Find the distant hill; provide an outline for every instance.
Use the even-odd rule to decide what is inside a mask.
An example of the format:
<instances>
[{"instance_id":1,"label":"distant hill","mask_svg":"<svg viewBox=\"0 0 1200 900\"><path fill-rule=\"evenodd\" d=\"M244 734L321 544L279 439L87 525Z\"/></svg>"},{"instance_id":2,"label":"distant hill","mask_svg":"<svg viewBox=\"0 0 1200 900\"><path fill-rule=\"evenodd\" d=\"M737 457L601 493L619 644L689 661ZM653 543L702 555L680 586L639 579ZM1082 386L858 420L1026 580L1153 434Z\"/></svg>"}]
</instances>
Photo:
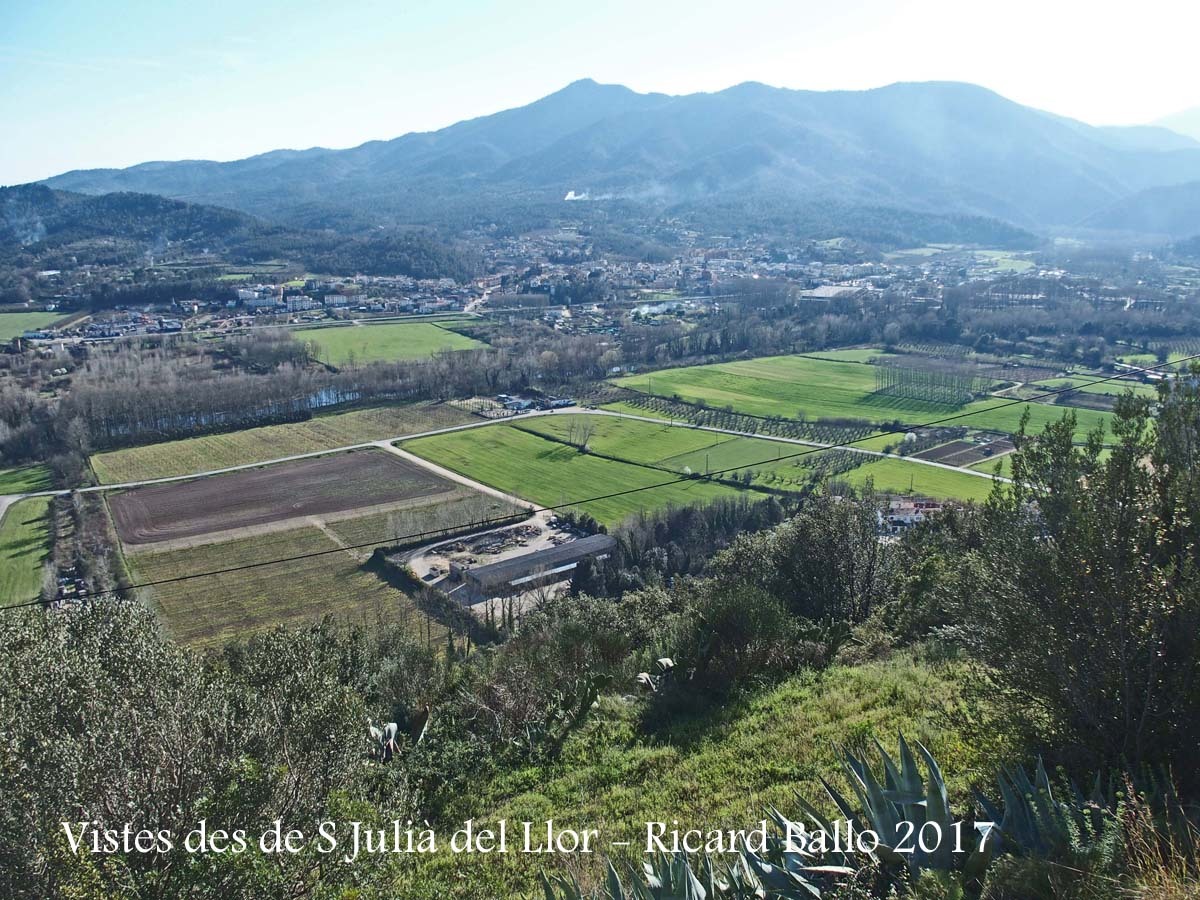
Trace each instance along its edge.
<instances>
[{"instance_id":1,"label":"distant hill","mask_svg":"<svg viewBox=\"0 0 1200 900\"><path fill-rule=\"evenodd\" d=\"M1092 133L1115 148L1153 152L1158 151L1188 150L1200 147L1200 142L1196 139L1163 126L1153 125L1141 125L1139 126L1103 126L1092 129Z\"/></svg>"},{"instance_id":2,"label":"distant hill","mask_svg":"<svg viewBox=\"0 0 1200 900\"><path fill-rule=\"evenodd\" d=\"M127 169L74 171L46 180L51 187L82 192L136 191L219 205L302 226L340 228L417 222L452 226L532 220L563 208L568 191L584 198L576 206L626 204L625 209L702 214L706 205L743 210L741 224L753 224L758 209L887 208L929 215L991 218L1032 229L1073 226L1144 190L1200 180L1200 145L1161 128L1097 128L1017 104L983 88L961 83L902 83L868 91L797 92L749 82L715 93L670 96L637 92L584 79L529 105L424 133L338 150L278 151L228 163L193 161L147 163Z\"/></svg>"},{"instance_id":3,"label":"distant hill","mask_svg":"<svg viewBox=\"0 0 1200 900\"><path fill-rule=\"evenodd\" d=\"M271 224L245 213L218 207L179 201L151 194L124 192L90 195L59 190L36 184L0 189L0 263L25 266L36 264L54 265L67 256L78 262L131 263L148 256L212 254L214 261L245 263L276 258L290 259L313 271L322 272L408 275L422 278L448 276L464 280L480 272L480 263L474 256L433 235L413 230L343 234L332 231L315 231Z\"/></svg>"},{"instance_id":4,"label":"distant hill","mask_svg":"<svg viewBox=\"0 0 1200 900\"><path fill-rule=\"evenodd\" d=\"M1119 229L1149 235L1177 237L1200 234L1200 180L1183 184L1145 189L1117 201L1111 206L1087 218L1083 224L1093 228L1112 230Z\"/></svg>"},{"instance_id":5,"label":"distant hill","mask_svg":"<svg viewBox=\"0 0 1200 900\"><path fill-rule=\"evenodd\" d=\"M1168 116L1158 120L1154 124L1171 130L1177 133L1191 138L1200 142L1200 105Z\"/></svg>"},{"instance_id":6,"label":"distant hill","mask_svg":"<svg viewBox=\"0 0 1200 900\"><path fill-rule=\"evenodd\" d=\"M153 195L124 192L93 196L51 189L40 185L25 185L11 188L0 188L0 246L57 246L95 239L125 239L149 246L198 240L215 242L256 228L258 224L252 217L232 210L186 203Z\"/></svg>"}]
</instances>

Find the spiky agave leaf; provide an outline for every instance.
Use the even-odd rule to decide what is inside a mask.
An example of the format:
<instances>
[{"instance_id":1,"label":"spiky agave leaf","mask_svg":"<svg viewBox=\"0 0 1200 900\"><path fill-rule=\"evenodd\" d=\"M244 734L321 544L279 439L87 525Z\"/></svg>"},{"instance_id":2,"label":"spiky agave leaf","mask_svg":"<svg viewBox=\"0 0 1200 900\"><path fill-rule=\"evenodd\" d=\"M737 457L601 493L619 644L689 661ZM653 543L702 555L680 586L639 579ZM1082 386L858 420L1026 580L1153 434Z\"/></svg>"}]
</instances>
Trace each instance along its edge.
<instances>
[{"instance_id":1,"label":"spiky agave leaf","mask_svg":"<svg viewBox=\"0 0 1200 900\"><path fill-rule=\"evenodd\" d=\"M821 888L798 873L793 872L771 863L746 848L741 853L741 857L747 867L755 876L771 897L778 897L782 900L810 897L819 899L822 895Z\"/></svg>"},{"instance_id":2,"label":"spiky agave leaf","mask_svg":"<svg viewBox=\"0 0 1200 900\"><path fill-rule=\"evenodd\" d=\"M925 821L936 823L939 831L939 836L933 849L927 853L921 849L918 840L918 853L922 858L917 860L917 864L927 863L930 867L942 870L949 870L953 868L953 847L948 838L954 823L948 800L948 794L944 779L936 760L922 743L917 742L917 748L925 763L928 774L926 796Z\"/></svg>"}]
</instances>

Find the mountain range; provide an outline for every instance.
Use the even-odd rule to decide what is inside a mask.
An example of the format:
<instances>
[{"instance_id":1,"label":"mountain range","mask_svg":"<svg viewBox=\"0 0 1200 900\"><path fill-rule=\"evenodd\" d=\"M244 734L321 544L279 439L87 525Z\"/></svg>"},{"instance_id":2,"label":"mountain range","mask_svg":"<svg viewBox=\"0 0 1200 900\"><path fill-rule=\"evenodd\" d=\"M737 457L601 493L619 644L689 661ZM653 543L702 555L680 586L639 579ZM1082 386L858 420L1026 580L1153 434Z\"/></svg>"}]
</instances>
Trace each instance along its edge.
<instances>
[{"instance_id":1,"label":"mountain range","mask_svg":"<svg viewBox=\"0 0 1200 900\"><path fill-rule=\"evenodd\" d=\"M700 222L717 213L735 227L751 225L760 217L809 219L813 209L860 216L863 209L905 210L921 216L984 217L1036 232L1121 231L1180 237L1200 233L1200 142L1163 126L1096 127L1015 103L980 86L949 82L900 83L872 90L815 92L746 83L713 93L670 96L581 80L536 102L427 133L412 133L347 149L280 150L232 162L150 162L124 169L76 170L43 181L54 189L87 194L128 191L224 207L294 226L345 230L416 223L448 227L503 221L564 210L565 204L687 216Z\"/></svg>"}]
</instances>

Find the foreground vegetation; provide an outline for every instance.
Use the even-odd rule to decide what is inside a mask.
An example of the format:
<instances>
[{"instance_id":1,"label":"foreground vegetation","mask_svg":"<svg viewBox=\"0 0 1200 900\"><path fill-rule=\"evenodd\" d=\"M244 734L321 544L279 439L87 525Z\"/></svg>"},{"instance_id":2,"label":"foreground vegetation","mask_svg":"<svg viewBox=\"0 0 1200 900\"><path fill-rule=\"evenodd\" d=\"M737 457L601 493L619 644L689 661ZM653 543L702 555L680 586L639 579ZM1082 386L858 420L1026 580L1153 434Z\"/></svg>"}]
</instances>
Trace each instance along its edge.
<instances>
[{"instance_id":1,"label":"foreground vegetation","mask_svg":"<svg viewBox=\"0 0 1200 900\"><path fill-rule=\"evenodd\" d=\"M598 828L606 849L613 842L630 842L629 848L613 848L613 861L640 864L647 822L678 820L680 828L744 828L761 820L768 804L795 813L795 794L811 796L821 792L820 779L837 769L838 747L868 748L875 739L891 742L899 730L916 737L952 764L947 773L957 799L967 798L970 786L984 782L998 763L1019 748L1005 742L1010 736L993 734L990 745L977 741L972 725L988 716L985 708L968 714L962 690L967 667L963 661L900 654L885 660L795 676L775 685L737 697L723 706L657 719L643 699L616 695L604 698L584 729L567 741L559 758L521 766L490 781L460 804L455 816L486 823L553 820L565 827ZM524 896L534 892L540 866L516 854L470 859L444 854L422 861L401 875L397 888L406 898ZM580 861L582 878L589 883L603 880L602 860Z\"/></svg>"}]
</instances>

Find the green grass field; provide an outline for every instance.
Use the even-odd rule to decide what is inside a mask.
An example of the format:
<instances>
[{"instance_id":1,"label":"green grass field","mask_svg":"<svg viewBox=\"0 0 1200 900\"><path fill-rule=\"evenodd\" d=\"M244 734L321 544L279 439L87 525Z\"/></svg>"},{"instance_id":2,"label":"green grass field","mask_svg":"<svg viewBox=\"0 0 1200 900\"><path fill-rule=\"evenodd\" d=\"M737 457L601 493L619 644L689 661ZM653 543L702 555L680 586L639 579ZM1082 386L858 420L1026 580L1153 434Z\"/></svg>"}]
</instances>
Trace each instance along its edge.
<instances>
[{"instance_id":1,"label":"green grass field","mask_svg":"<svg viewBox=\"0 0 1200 900\"><path fill-rule=\"evenodd\" d=\"M721 435L678 426L662 425L602 415L591 416L585 414L536 418L517 423L514 427L576 442L582 439L583 429L590 428L588 446L595 452L618 457L635 463L660 464L669 458L719 444L730 439Z\"/></svg>"},{"instance_id":2,"label":"green grass field","mask_svg":"<svg viewBox=\"0 0 1200 900\"><path fill-rule=\"evenodd\" d=\"M1000 457L984 460L966 467L990 475L996 473L997 464L1000 468L998 473L1001 477L1012 478L1012 472L1011 462L1014 454L1009 453ZM1099 460L1103 463L1111 456L1112 452L1111 448L1105 448L1100 451Z\"/></svg>"},{"instance_id":3,"label":"green grass field","mask_svg":"<svg viewBox=\"0 0 1200 900\"><path fill-rule=\"evenodd\" d=\"M884 256L890 260L899 260L909 257L917 258L934 256L944 252L948 249L947 245L927 245L925 246L902 249L885 253Z\"/></svg>"},{"instance_id":4,"label":"green grass field","mask_svg":"<svg viewBox=\"0 0 1200 900\"><path fill-rule=\"evenodd\" d=\"M981 250L973 252L978 259L993 263L996 269L1007 272L1024 272L1034 267L1034 263L1028 259L1004 250Z\"/></svg>"},{"instance_id":5,"label":"green grass field","mask_svg":"<svg viewBox=\"0 0 1200 900\"><path fill-rule=\"evenodd\" d=\"M0 341L8 341L15 337L19 337L26 331L43 329L64 318L63 314L48 312L20 312L18 313L0 313Z\"/></svg>"},{"instance_id":6,"label":"green grass field","mask_svg":"<svg viewBox=\"0 0 1200 900\"><path fill-rule=\"evenodd\" d=\"M0 606L28 601L36 598L40 592L43 564L49 556L49 523L48 514L51 498L39 497L20 501L9 507L0 523Z\"/></svg>"},{"instance_id":7,"label":"green grass field","mask_svg":"<svg viewBox=\"0 0 1200 900\"><path fill-rule=\"evenodd\" d=\"M393 323L313 329L297 329L292 332L298 339L316 345L316 356L323 362L337 366L382 361L395 361L427 358L443 350L462 350L483 346L479 341L429 322L412 323Z\"/></svg>"},{"instance_id":8,"label":"green grass field","mask_svg":"<svg viewBox=\"0 0 1200 900\"><path fill-rule=\"evenodd\" d=\"M592 451L640 464L660 466L681 474L726 472L730 478L750 470L755 484L781 490L799 490L809 482L808 468L820 457L816 452L793 460L778 460L808 450L803 446L758 438L730 436L701 430L609 417L580 415L530 420L515 426L567 440L572 436L572 423L576 423L576 441L579 428L586 420L594 430L588 443Z\"/></svg>"},{"instance_id":9,"label":"green grass field","mask_svg":"<svg viewBox=\"0 0 1200 900\"><path fill-rule=\"evenodd\" d=\"M1011 460L1012 454L1010 453L997 458L988 459L972 464L967 467L973 470L983 472L987 474L998 474L1002 477L1011 477Z\"/></svg>"},{"instance_id":10,"label":"green grass field","mask_svg":"<svg viewBox=\"0 0 1200 900\"><path fill-rule=\"evenodd\" d=\"M422 403L392 407L379 407L318 416L303 422L269 426L143 446L97 454L91 457L92 466L101 483L110 484L189 474L207 470L248 464L295 454L317 452L347 445L441 428L474 421L470 414L448 405Z\"/></svg>"},{"instance_id":11,"label":"green grass field","mask_svg":"<svg viewBox=\"0 0 1200 900\"><path fill-rule=\"evenodd\" d=\"M1157 357L1152 353L1130 353L1121 355L1116 357L1117 361L1131 366L1144 367L1153 366L1157 364Z\"/></svg>"},{"instance_id":12,"label":"green grass field","mask_svg":"<svg viewBox=\"0 0 1200 900\"><path fill-rule=\"evenodd\" d=\"M452 812L454 822L474 818L484 828L503 818L510 822L554 820L563 827L598 828L603 852L581 861L586 877L601 877L606 856L638 865L648 822L677 819L681 828L747 828L763 820L767 804L799 820L796 793L831 813L820 778L840 771L839 746L869 753L874 738L895 753L897 732L926 744L943 768L954 804L966 801L972 784L988 781L1006 756L1021 753L1012 735L994 729L985 740L948 712L965 709L965 663L924 663L903 655L884 661L799 675L748 697L690 715L680 714L647 731L640 723L645 700L618 696L605 696L584 728L567 741L560 759L540 764L529 764L477 785ZM395 883L396 894L412 899L536 896L539 871L561 871L552 858L510 853L464 858L446 851L415 858ZM849 791L841 776L834 775L839 789ZM611 847L618 841L631 841L630 848Z\"/></svg>"},{"instance_id":13,"label":"green grass field","mask_svg":"<svg viewBox=\"0 0 1200 900\"><path fill-rule=\"evenodd\" d=\"M923 465L899 459L880 459L836 476L840 480L844 480L857 487L862 487L868 479L872 479L875 492L896 495L914 494L941 500L951 499L981 501L987 497L993 486L992 480L961 472Z\"/></svg>"},{"instance_id":14,"label":"green grass field","mask_svg":"<svg viewBox=\"0 0 1200 900\"><path fill-rule=\"evenodd\" d=\"M811 483L814 468L825 458L825 453L799 445L759 438L728 436L708 431L585 414L527 419L513 424L405 442L405 448L478 480L539 503L554 504L580 496L584 485L594 488L588 496L664 481L665 475L641 467L655 466L682 474L727 473L727 478L750 472L755 486L784 491L798 491ZM859 487L871 476L879 493L914 494L940 499L981 500L990 491L990 480L966 473L945 470L902 459L874 459L862 456L862 467L834 477ZM612 525L637 509L708 500L709 493L693 494L700 483L690 481L624 497L583 506L600 520ZM583 454L571 446L540 439L537 435L578 443L587 427L590 452L615 459ZM709 487L727 491L736 489L711 483ZM866 442L895 441L894 435ZM519 469L510 461L523 460Z\"/></svg>"},{"instance_id":15,"label":"green grass field","mask_svg":"<svg viewBox=\"0 0 1200 900\"><path fill-rule=\"evenodd\" d=\"M424 618L416 614L408 597L361 567L365 554L336 552L283 563L275 563L228 574L208 576L142 589L143 595L154 605L171 635L182 643L198 647L215 646L278 625L295 626L329 615L341 620L365 623L406 617L424 635ZM130 553L126 557L135 581L152 581L334 549L340 544L315 526L160 553ZM444 630L435 625L435 634L444 637Z\"/></svg>"},{"instance_id":16,"label":"green grass field","mask_svg":"<svg viewBox=\"0 0 1200 900\"><path fill-rule=\"evenodd\" d=\"M1097 377L1079 376L1062 376L1035 383L1036 387L1046 390L1055 390L1070 386L1077 387L1081 393L1090 393L1117 396L1131 390L1135 395L1153 399L1157 397L1157 390L1153 385L1126 381L1108 381L1098 384L1093 384Z\"/></svg>"},{"instance_id":17,"label":"green grass field","mask_svg":"<svg viewBox=\"0 0 1200 900\"><path fill-rule=\"evenodd\" d=\"M963 413L972 414L955 422L979 429L1014 432L1027 405L1031 413L1031 428L1038 429L1063 415L1064 408L1035 403L1006 406L1006 401L989 397L954 409L941 404L876 395L874 368L863 363L788 356L666 370L616 379L618 386L666 397L678 396L683 400L755 415L793 418L801 411L809 418L860 418L878 422L898 420L913 425ZM1076 410L1081 435L1111 416L1107 413L1082 409Z\"/></svg>"},{"instance_id":18,"label":"green grass field","mask_svg":"<svg viewBox=\"0 0 1200 900\"><path fill-rule=\"evenodd\" d=\"M867 363L876 358L884 358L896 355L887 353L880 348L856 348L852 349L838 349L819 351L803 354L805 358L821 359L839 362L852 362Z\"/></svg>"},{"instance_id":19,"label":"green grass field","mask_svg":"<svg viewBox=\"0 0 1200 900\"><path fill-rule=\"evenodd\" d=\"M527 500L546 505L570 503L576 499L622 491L667 481L671 475L637 465L600 458L506 425L499 425L402 442L402 448L471 478ZM680 482L656 489L580 504L580 508L605 524L614 525L640 510L701 503L738 493L734 488L697 480Z\"/></svg>"},{"instance_id":20,"label":"green grass field","mask_svg":"<svg viewBox=\"0 0 1200 900\"><path fill-rule=\"evenodd\" d=\"M0 471L0 495L9 494L19 494L50 489L52 487L50 472L46 466L40 465L29 465Z\"/></svg>"}]
</instances>

